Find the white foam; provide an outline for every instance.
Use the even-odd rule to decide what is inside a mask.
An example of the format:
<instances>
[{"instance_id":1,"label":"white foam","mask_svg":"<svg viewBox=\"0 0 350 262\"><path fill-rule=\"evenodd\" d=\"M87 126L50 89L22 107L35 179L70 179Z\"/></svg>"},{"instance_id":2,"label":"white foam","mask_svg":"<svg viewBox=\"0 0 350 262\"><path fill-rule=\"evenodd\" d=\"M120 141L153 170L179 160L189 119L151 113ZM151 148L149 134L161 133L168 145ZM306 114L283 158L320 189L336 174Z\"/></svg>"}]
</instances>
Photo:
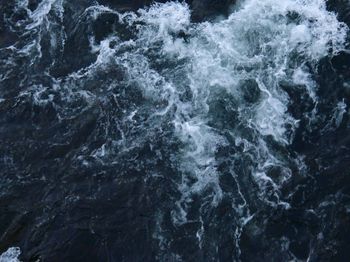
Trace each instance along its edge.
<instances>
[{"instance_id":1,"label":"white foam","mask_svg":"<svg viewBox=\"0 0 350 262\"><path fill-rule=\"evenodd\" d=\"M333 115L334 122L337 128L338 127L341 125L341 124L343 120L344 114L348 113L347 112L347 106L345 102L344 103L344 99L343 101L338 102L336 107L334 111L334 117Z\"/></svg>"},{"instance_id":2,"label":"white foam","mask_svg":"<svg viewBox=\"0 0 350 262\"><path fill-rule=\"evenodd\" d=\"M8 250L0 255L0 262L20 262L19 257L21 253L20 249L17 247L10 247Z\"/></svg>"},{"instance_id":3,"label":"white foam","mask_svg":"<svg viewBox=\"0 0 350 262\"><path fill-rule=\"evenodd\" d=\"M38 6L30 15L30 17L33 21L32 23L26 26L26 29L30 30L42 24L51 10L54 3L59 1L56 0L44 0L40 2Z\"/></svg>"},{"instance_id":4,"label":"white foam","mask_svg":"<svg viewBox=\"0 0 350 262\"><path fill-rule=\"evenodd\" d=\"M256 178L262 181L261 185L270 184L277 190L278 185L264 174L267 168L274 165L283 166L283 160L275 155L263 141L268 136L272 136L275 141L283 145L289 144L293 138L293 133L299 122L287 113L289 98L278 83L285 81L304 86L308 94L316 101L315 84L304 64L308 62L314 65L321 57L329 55L329 49L334 55L343 48L347 30L344 24L337 21L335 14L327 12L324 1L318 0L283 0L279 1L267 0L246 0L241 3L228 18L216 22L192 24L190 20L190 10L188 4L176 2L158 3L134 13L119 14L120 22L128 26L136 26L138 33L135 39L124 42L119 40L117 36L112 36L96 44L92 41L93 52L98 52L97 62L91 68L102 67L112 61L126 69L130 84L134 83L142 89L146 98L155 101L166 101L166 106L155 111L152 117L167 118L172 114L173 122L177 135L184 145L183 149L175 159L180 160L180 167L184 175L183 183L179 187L185 198L211 187L214 192L213 203L218 203L222 193L218 183L219 173L216 169L216 161L215 154L218 148L226 144L226 138L216 129L208 125L210 105L209 101L215 97L219 90L225 90L237 103L240 123L248 127L261 136L256 142L242 138L254 154L259 167L254 173ZM259 100L254 106L243 102L239 82L246 79L255 79L262 94ZM159 60L165 64L173 62L180 65L174 68L153 69L150 60ZM179 99L185 87L190 89L193 98L185 102ZM231 129L230 134L237 140L242 135ZM115 12L108 9L99 7L95 16L102 12ZM196 178L194 183L188 183L187 174ZM290 14L297 14L297 19L292 19ZM111 48L111 41L119 43ZM286 167L286 179L290 174Z\"/></svg>"},{"instance_id":5,"label":"white foam","mask_svg":"<svg viewBox=\"0 0 350 262\"><path fill-rule=\"evenodd\" d=\"M311 33L309 29L306 25L303 24L295 26L291 31L291 35L290 38L291 44L296 45L306 43L310 41L312 36L311 37Z\"/></svg>"}]
</instances>

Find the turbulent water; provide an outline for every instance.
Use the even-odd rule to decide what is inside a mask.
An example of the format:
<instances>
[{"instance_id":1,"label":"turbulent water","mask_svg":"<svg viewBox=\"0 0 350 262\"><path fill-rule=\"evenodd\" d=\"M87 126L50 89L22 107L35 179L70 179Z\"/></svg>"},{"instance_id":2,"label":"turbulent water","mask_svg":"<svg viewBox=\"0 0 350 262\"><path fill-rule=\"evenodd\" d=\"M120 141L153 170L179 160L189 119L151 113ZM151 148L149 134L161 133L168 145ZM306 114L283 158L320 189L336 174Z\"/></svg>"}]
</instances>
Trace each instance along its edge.
<instances>
[{"instance_id":1,"label":"turbulent water","mask_svg":"<svg viewBox=\"0 0 350 262\"><path fill-rule=\"evenodd\" d=\"M191 1L186 2L144 3L140 1L50 0L1 0L0 8L0 234L0 261L332 261L347 261L350 248L350 121L348 108L350 101L350 58L349 45L350 5L347 1L295 0Z\"/></svg>"}]
</instances>

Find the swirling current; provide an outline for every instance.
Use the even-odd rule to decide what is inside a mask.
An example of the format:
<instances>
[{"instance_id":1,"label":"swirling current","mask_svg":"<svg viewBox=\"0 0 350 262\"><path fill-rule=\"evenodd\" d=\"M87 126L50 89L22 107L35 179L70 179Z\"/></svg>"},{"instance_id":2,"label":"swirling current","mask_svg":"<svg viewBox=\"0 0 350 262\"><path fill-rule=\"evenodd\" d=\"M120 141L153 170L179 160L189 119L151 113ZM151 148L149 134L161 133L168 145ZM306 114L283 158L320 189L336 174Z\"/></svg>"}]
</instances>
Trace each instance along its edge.
<instances>
[{"instance_id":1,"label":"swirling current","mask_svg":"<svg viewBox=\"0 0 350 262\"><path fill-rule=\"evenodd\" d=\"M194 0L190 1L84 0L0 0L0 262L36 261L348 261L350 254L350 59L349 41L350 5L347 0Z\"/></svg>"}]
</instances>

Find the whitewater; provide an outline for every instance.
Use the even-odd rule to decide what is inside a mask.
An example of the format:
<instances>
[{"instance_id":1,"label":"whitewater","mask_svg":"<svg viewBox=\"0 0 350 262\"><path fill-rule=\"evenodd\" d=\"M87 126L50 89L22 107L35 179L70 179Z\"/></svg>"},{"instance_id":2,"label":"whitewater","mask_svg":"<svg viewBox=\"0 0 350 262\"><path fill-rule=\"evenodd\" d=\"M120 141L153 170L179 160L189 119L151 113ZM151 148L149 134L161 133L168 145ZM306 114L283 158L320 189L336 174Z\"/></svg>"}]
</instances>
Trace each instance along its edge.
<instances>
[{"instance_id":1,"label":"whitewater","mask_svg":"<svg viewBox=\"0 0 350 262\"><path fill-rule=\"evenodd\" d=\"M339 21L336 14L327 10L325 0L242 0L233 5L227 17L219 15L207 21L195 22L191 20L191 8L187 3L175 1L153 4L135 11L119 11L110 6L91 3L82 8L73 25L64 25L67 14L64 0L43 0L31 11L28 1L17 0L14 11L23 15L23 19L13 24L10 16L7 20L20 37L13 45L1 48L0 104L14 100L18 103L28 103L42 114L50 114L56 125L49 124L33 111L35 132L48 131L50 135L40 135L55 151L44 159L60 159L65 153L71 159L60 176L51 179L46 172L32 180L85 186L84 181L92 181L82 193L74 186L58 190L68 191L61 202L73 207L82 199L105 201L113 211L113 206L150 206L149 211L141 212L147 219L147 238L153 250L145 261L193 261L193 255L202 261L242 261L242 232L247 229L251 238L263 231L271 214L288 212L296 207L291 202L295 190L286 190L294 180L311 176L304 155L292 147L298 129L311 130L320 117L318 92L319 84L315 79L321 59L331 59L346 49L348 29L345 23ZM291 261L316 261L317 255L313 250L321 240L320 235L314 234L306 257L300 258L289 249L291 238L284 235L272 242L270 252L276 254L276 258ZM339 127L347 113L347 106L344 100L339 100L335 111L334 124ZM295 91L309 103L298 116L290 108L296 106L293 95ZM0 262L18 261L21 252L13 247L0 256ZM17 70L28 70L16 83L18 91L6 89ZM51 220L51 211L43 212L35 218L37 228ZM87 224L92 233L99 230L99 215L93 215ZM93 26L106 17L113 24L106 32ZM134 258L121 250L119 256L130 262ZM70 139L73 128L84 130ZM76 144L65 152L66 140ZM5 179L0 179L3 193L7 190ZM78 65L74 64L74 57L85 59ZM85 121L80 124L74 119L89 119ZM44 199L54 197L48 191ZM73 216L63 220L65 225ZM103 185L104 178L110 187ZM81 41L78 46L74 46L75 41ZM51 239L49 234L42 239ZM116 202L109 203L116 196Z\"/></svg>"}]
</instances>

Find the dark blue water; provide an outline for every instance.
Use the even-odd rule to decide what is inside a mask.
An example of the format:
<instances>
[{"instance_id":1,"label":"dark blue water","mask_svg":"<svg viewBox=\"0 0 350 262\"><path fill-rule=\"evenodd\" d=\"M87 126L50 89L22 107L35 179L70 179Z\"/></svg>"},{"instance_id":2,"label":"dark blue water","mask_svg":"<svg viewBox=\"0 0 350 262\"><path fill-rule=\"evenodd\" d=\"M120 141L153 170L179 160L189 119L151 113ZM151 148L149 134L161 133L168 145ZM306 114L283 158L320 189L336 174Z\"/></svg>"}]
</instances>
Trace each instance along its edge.
<instances>
[{"instance_id":1,"label":"dark blue water","mask_svg":"<svg viewBox=\"0 0 350 262\"><path fill-rule=\"evenodd\" d=\"M148 1L38 0L0 1L0 255L0 262L19 261L347 261L349 256L350 232L350 62L348 27L350 23L350 6L347 1L287 0L197 1L152 3Z\"/></svg>"}]
</instances>

